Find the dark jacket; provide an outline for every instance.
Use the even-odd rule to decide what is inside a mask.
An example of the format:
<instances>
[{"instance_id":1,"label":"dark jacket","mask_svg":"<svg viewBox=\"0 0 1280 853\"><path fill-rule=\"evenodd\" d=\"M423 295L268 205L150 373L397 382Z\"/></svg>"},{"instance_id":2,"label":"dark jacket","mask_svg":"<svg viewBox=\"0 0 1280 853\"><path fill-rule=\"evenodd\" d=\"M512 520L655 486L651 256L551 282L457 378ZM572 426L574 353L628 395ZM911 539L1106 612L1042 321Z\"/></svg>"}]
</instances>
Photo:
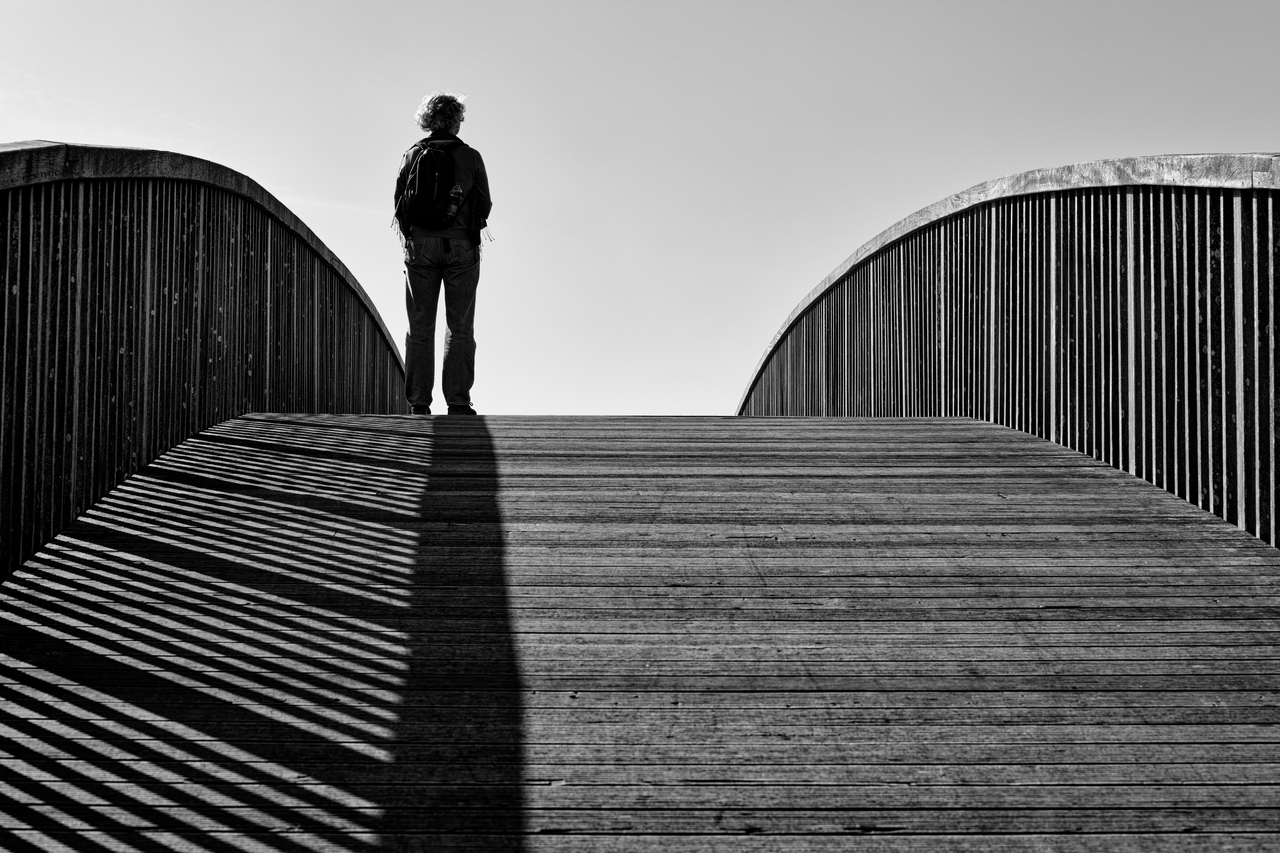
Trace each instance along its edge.
<instances>
[{"instance_id":1,"label":"dark jacket","mask_svg":"<svg viewBox=\"0 0 1280 853\"><path fill-rule=\"evenodd\" d=\"M486 171L480 152L463 143L453 151L455 180L463 189L464 199L453 225L443 230L427 230L411 223L400 222L402 231L413 236L425 236L445 238L469 239L473 245L480 243L480 231L485 227L492 205ZM461 140L456 135L446 132L434 131L407 151L402 159L395 190L395 201L398 206L413 160L420 148L428 139L434 141Z\"/></svg>"}]
</instances>

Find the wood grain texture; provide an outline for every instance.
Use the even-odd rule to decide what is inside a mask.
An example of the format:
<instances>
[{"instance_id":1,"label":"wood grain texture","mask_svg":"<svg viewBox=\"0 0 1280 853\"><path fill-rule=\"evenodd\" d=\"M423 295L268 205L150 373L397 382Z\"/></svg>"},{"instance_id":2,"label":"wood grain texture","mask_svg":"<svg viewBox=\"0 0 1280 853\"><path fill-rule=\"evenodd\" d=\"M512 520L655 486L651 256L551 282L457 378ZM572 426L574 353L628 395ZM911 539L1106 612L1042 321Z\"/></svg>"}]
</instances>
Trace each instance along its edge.
<instances>
[{"instance_id":1,"label":"wood grain texture","mask_svg":"<svg viewBox=\"0 0 1280 853\"><path fill-rule=\"evenodd\" d=\"M691 851L1268 850L1280 843L1280 552L1177 497L1089 457L1016 431L969 419L469 418L254 415L224 422L168 452L112 492L0 588L0 836L6 849Z\"/></svg>"},{"instance_id":2,"label":"wood grain texture","mask_svg":"<svg viewBox=\"0 0 1280 853\"><path fill-rule=\"evenodd\" d=\"M293 214L251 180L219 165L170 153L41 143L0 147L0 386L0 579L6 576L86 508L168 448L217 422L251 411L401 412L403 371L400 357L372 303L351 274Z\"/></svg>"},{"instance_id":3,"label":"wood grain texture","mask_svg":"<svg viewBox=\"0 0 1280 853\"><path fill-rule=\"evenodd\" d=\"M1277 417L1275 292L1280 259L1279 189L1268 181L1253 182L1280 161L1270 154L1107 161L1002 180L955 197L866 246L803 301L768 348L743 397L739 414L764 416L959 416L983 419L1055 441L1147 480L1275 545L1280 545L1276 516L1280 472L1275 451Z\"/></svg>"},{"instance_id":4,"label":"wood grain texture","mask_svg":"<svg viewBox=\"0 0 1280 853\"><path fill-rule=\"evenodd\" d=\"M830 273L797 305L770 344L770 350L808 307L853 268L878 251L921 228L977 206L1017 196L1119 186L1169 186L1240 189L1280 189L1280 153L1250 154L1153 155L1088 162L1034 170L987 181L952 195L914 213L886 229L857 250Z\"/></svg>"}]
</instances>

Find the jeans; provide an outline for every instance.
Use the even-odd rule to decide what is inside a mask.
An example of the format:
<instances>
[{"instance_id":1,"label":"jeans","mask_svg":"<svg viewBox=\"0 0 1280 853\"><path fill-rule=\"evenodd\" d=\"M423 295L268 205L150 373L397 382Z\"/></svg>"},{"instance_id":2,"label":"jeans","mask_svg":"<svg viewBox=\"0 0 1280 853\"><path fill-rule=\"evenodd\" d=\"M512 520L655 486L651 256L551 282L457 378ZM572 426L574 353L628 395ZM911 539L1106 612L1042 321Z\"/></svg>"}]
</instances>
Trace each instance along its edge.
<instances>
[{"instance_id":1,"label":"jeans","mask_svg":"<svg viewBox=\"0 0 1280 853\"><path fill-rule=\"evenodd\" d=\"M475 303L480 268L479 247L470 245L466 239L447 239L432 237L413 237L405 241L406 287L406 304L409 328L406 340L405 361L406 398L411 406L431 406L434 377L434 341L437 303L442 282L444 287L446 326L442 387L446 404L450 406L469 406L474 376L475 343L473 330Z\"/></svg>"}]
</instances>

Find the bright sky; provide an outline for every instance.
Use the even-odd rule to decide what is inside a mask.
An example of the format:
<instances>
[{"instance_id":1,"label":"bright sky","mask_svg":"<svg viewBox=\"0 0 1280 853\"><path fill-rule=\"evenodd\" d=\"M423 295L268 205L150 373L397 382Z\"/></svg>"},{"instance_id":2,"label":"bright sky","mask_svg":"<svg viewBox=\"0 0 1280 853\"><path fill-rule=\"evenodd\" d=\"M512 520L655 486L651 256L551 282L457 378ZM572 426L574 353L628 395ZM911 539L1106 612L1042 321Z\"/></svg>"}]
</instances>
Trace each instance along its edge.
<instances>
[{"instance_id":1,"label":"bright sky","mask_svg":"<svg viewBox=\"0 0 1280 853\"><path fill-rule=\"evenodd\" d=\"M907 214L981 181L1035 168L1141 154L1280 151L1277 42L1280 2L699 2L536 2L242 2L47 2L0 0L0 141L35 139L167 149L216 161L253 177L311 226L368 290L401 347L405 328L401 260L389 222L394 175L403 150L421 135L411 119L422 96L436 89L468 94L462 137L485 156L495 202L479 287L476 407L484 414L731 414L771 336L801 297L856 248Z\"/></svg>"}]
</instances>

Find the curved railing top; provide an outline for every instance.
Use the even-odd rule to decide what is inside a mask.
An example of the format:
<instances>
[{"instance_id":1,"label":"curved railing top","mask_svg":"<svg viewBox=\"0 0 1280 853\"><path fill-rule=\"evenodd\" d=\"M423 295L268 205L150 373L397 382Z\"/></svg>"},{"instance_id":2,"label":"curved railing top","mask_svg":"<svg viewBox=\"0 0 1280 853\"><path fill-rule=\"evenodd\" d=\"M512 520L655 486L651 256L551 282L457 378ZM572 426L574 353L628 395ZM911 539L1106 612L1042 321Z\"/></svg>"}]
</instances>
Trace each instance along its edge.
<instances>
[{"instance_id":1,"label":"curved railing top","mask_svg":"<svg viewBox=\"0 0 1280 853\"><path fill-rule=\"evenodd\" d=\"M0 144L0 191L28 185L75 179L124 178L184 180L216 187L246 197L304 240L337 273L359 298L376 321L391 350L403 366L403 359L378 310L364 289L346 266L300 218L254 180L239 172L210 161L174 152L33 140Z\"/></svg>"},{"instance_id":2,"label":"curved railing top","mask_svg":"<svg viewBox=\"0 0 1280 853\"><path fill-rule=\"evenodd\" d=\"M770 341L754 370L736 410L740 412L766 363L786 333L809 307L856 265L898 239L929 224L983 203L1006 197L1056 191L1119 186L1178 186L1238 189L1280 189L1280 153L1159 155L1095 161L1053 168L1039 169L987 181L957 193L918 211L891 226L859 248L820 282L793 310Z\"/></svg>"}]
</instances>

